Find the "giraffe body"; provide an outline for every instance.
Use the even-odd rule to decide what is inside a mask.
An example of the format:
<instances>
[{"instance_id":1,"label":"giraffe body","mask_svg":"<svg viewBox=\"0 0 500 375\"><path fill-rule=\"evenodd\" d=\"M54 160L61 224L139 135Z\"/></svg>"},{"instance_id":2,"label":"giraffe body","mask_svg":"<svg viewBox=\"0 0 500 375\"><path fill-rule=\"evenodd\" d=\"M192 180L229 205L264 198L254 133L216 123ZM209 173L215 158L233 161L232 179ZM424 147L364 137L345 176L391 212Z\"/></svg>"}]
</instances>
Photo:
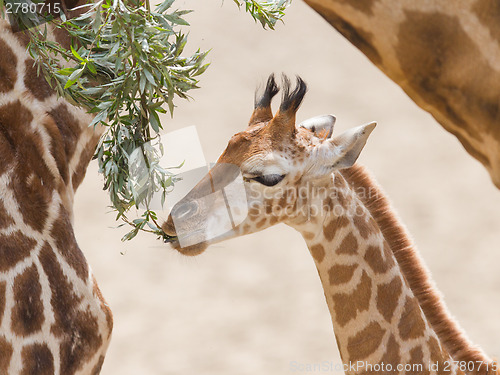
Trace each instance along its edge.
<instances>
[{"instance_id":1,"label":"giraffe body","mask_svg":"<svg viewBox=\"0 0 500 375\"><path fill-rule=\"evenodd\" d=\"M299 79L295 89L290 92L289 82L285 79L283 99L279 111L273 117L270 105L272 97L279 91L272 75L262 97L258 100L248 128L232 137L214 168L175 206L163 227L168 234L176 235L175 217L182 217L192 233L204 232L208 222L215 220L211 215L212 206L207 206L202 198L224 188L231 179L224 165L238 165L245 182L248 216L225 234L184 248L174 239L172 245L183 254L196 255L205 250L207 246L225 239L259 231L281 222L293 227L302 234L314 259L324 290L345 372L349 374L494 374L497 366L483 352L471 344L449 314L404 228L395 216L384 194L360 166L353 166L375 124L355 128L331 139L334 116L319 116L295 126L295 114L306 91L305 83ZM470 363L483 362L467 372L452 362Z\"/></svg>"},{"instance_id":2,"label":"giraffe body","mask_svg":"<svg viewBox=\"0 0 500 375\"><path fill-rule=\"evenodd\" d=\"M498 21L500 14L500 7L497 2L486 0L464 0L449 2L442 1L382 0L351 1L339 0L304 0L319 14L363 53L381 70L405 91L415 103L431 114L448 131L456 136L468 153L480 162L488 171L495 185L500 188L500 129L498 125L500 113L498 92L500 87L500 27Z\"/></svg>"},{"instance_id":3,"label":"giraffe body","mask_svg":"<svg viewBox=\"0 0 500 375\"><path fill-rule=\"evenodd\" d=\"M91 118L86 112L57 97L42 77L38 77L32 60L26 51L27 39L21 32L13 33L9 24L0 19L0 304L0 374L99 374L111 335L112 317L83 254L78 246L73 232L72 209L74 192L82 181L102 130L88 128ZM65 44L64 36L50 28L49 36Z\"/></svg>"}]
</instances>

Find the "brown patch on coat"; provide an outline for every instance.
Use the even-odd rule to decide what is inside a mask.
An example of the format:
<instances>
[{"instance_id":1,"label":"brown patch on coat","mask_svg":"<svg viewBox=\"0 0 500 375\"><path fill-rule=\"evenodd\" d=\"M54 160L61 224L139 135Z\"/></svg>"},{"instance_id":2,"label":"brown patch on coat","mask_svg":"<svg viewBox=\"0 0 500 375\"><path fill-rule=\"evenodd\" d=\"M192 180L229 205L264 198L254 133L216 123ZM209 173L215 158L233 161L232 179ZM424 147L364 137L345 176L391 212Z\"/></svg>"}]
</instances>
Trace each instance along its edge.
<instances>
[{"instance_id":1,"label":"brown patch on coat","mask_svg":"<svg viewBox=\"0 0 500 375\"><path fill-rule=\"evenodd\" d=\"M66 155L68 161L72 159L77 143L82 131L80 127L77 119L68 111L67 104L62 103L48 113L53 119L61 135L63 145Z\"/></svg>"},{"instance_id":2,"label":"brown patch on coat","mask_svg":"<svg viewBox=\"0 0 500 375\"><path fill-rule=\"evenodd\" d=\"M274 204L274 200L272 199L268 199L263 202L263 206L265 209L265 213L267 216L271 216L273 209Z\"/></svg>"},{"instance_id":3,"label":"brown patch on coat","mask_svg":"<svg viewBox=\"0 0 500 375\"><path fill-rule=\"evenodd\" d=\"M99 137L94 135L89 142L84 148L82 152L77 166L72 176L72 185L75 192L83 180L86 174L87 168L93 156L98 143Z\"/></svg>"},{"instance_id":4,"label":"brown patch on coat","mask_svg":"<svg viewBox=\"0 0 500 375\"><path fill-rule=\"evenodd\" d=\"M340 207L347 211L352 200L352 198L350 195L346 194L342 191L338 190L336 193L337 202ZM330 208L334 210L335 206L329 202L326 203L328 203ZM331 199L331 197L328 198Z\"/></svg>"},{"instance_id":5,"label":"brown patch on coat","mask_svg":"<svg viewBox=\"0 0 500 375\"><path fill-rule=\"evenodd\" d=\"M336 253L339 254L344 254L353 255L357 254L358 246L358 242L354 236L350 231L344 238L342 242L338 248L336 249Z\"/></svg>"},{"instance_id":6,"label":"brown patch on coat","mask_svg":"<svg viewBox=\"0 0 500 375\"><path fill-rule=\"evenodd\" d=\"M304 239L308 240L312 240L315 236L315 234L311 232L303 232L302 235Z\"/></svg>"},{"instance_id":7,"label":"brown patch on coat","mask_svg":"<svg viewBox=\"0 0 500 375\"><path fill-rule=\"evenodd\" d=\"M15 168L10 185L26 224L39 231L43 230L48 213L48 207L55 184L54 177L43 160L44 145L39 135L28 130L28 124L32 121L33 117L30 111L18 101L4 105L0 109L0 132L8 143L15 156Z\"/></svg>"},{"instance_id":8,"label":"brown patch on coat","mask_svg":"<svg viewBox=\"0 0 500 375\"><path fill-rule=\"evenodd\" d=\"M8 103L0 107L0 133L3 137L3 138L10 147L12 151L16 151L25 139L27 125L33 120L33 116L30 110L26 107L18 100L17 101Z\"/></svg>"},{"instance_id":9,"label":"brown patch on coat","mask_svg":"<svg viewBox=\"0 0 500 375\"><path fill-rule=\"evenodd\" d=\"M425 324L423 320L420 308L415 298L407 297L405 305L398 326L400 337L404 340L413 339L418 338L424 335L425 331Z\"/></svg>"},{"instance_id":10,"label":"brown patch on coat","mask_svg":"<svg viewBox=\"0 0 500 375\"><path fill-rule=\"evenodd\" d=\"M28 345L24 347L21 354L22 358L23 368L20 375L31 375L35 374L40 375L51 375L55 373L54 358L49 348L46 344L34 343L35 344Z\"/></svg>"},{"instance_id":11,"label":"brown patch on coat","mask_svg":"<svg viewBox=\"0 0 500 375\"><path fill-rule=\"evenodd\" d=\"M6 228L7 227L13 223L14 223L14 221L7 211L2 200L0 200L0 229Z\"/></svg>"},{"instance_id":12,"label":"brown patch on coat","mask_svg":"<svg viewBox=\"0 0 500 375\"><path fill-rule=\"evenodd\" d=\"M37 67L33 59L25 59L25 64L24 85L37 100L43 101L51 96L55 94L55 92L50 86L44 77L41 70L39 76L37 73Z\"/></svg>"},{"instance_id":13,"label":"brown patch on coat","mask_svg":"<svg viewBox=\"0 0 500 375\"><path fill-rule=\"evenodd\" d=\"M432 363L438 363L438 368L437 375L449 375L450 371L445 371L445 366L443 365L446 361L450 362L452 360L448 353L445 352L441 347L435 337L431 336L427 341L427 345L429 349L430 355L430 359ZM485 364L480 370L486 370L486 365ZM456 374L464 374L459 369ZM486 371L483 373L486 374Z\"/></svg>"},{"instance_id":14,"label":"brown patch on coat","mask_svg":"<svg viewBox=\"0 0 500 375\"><path fill-rule=\"evenodd\" d=\"M406 21L400 25L398 36L398 44L395 48L400 65L409 87L421 97L434 114L446 119L450 122L442 125L455 135L470 154L488 168L492 163L482 149L472 146L471 140L482 142L482 134L488 134L500 142L500 129L496 126L500 113L500 104L496 88L500 83L500 73L492 68L476 44L463 28L458 17L437 13L429 13L414 11L405 11ZM440 51L430 55L429 51ZM460 133L455 129L461 129Z\"/></svg>"},{"instance_id":15,"label":"brown patch on coat","mask_svg":"<svg viewBox=\"0 0 500 375\"><path fill-rule=\"evenodd\" d=\"M372 226L372 222L369 221L367 222L366 218L359 215L354 215L353 220L353 224L356 228L358 232L363 239L368 239L368 238L371 234L375 232L375 228L373 227Z\"/></svg>"},{"instance_id":16,"label":"brown patch on coat","mask_svg":"<svg viewBox=\"0 0 500 375\"><path fill-rule=\"evenodd\" d=\"M313 245L310 249L310 251L314 259L319 263L321 263L323 260L325 256L325 250L322 244L315 244L317 245Z\"/></svg>"},{"instance_id":17,"label":"brown patch on coat","mask_svg":"<svg viewBox=\"0 0 500 375\"><path fill-rule=\"evenodd\" d=\"M91 375L99 375L101 371L104 361L104 357L105 356L101 355L97 363L94 367L92 371L91 370Z\"/></svg>"},{"instance_id":18,"label":"brown patch on coat","mask_svg":"<svg viewBox=\"0 0 500 375\"><path fill-rule=\"evenodd\" d=\"M37 231L42 232L45 226L46 220L48 216L48 211L52 196L52 175L41 159L35 162L35 156L25 158L26 163L18 163L12 179L10 185L20 209L24 222ZM34 171L37 167L33 168L33 162L37 164L46 171L42 176ZM50 181L49 185L45 181ZM28 154L26 151L23 155Z\"/></svg>"},{"instance_id":19,"label":"brown patch on coat","mask_svg":"<svg viewBox=\"0 0 500 375\"><path fill-rule=\"evenodd\" d=\"M0 175L2 175L8 170L9 166L15 162L15 153L9 138L5 136L5 131L0 121L0 155L3 155L0 159Z\"/></svg>"},{"instance_id":20,"label":"brown patch on coat","mask_svg":"<svg viewBox=\"0 0 500 375\"><path fill-rule=\"evenodd\" d=\"M14 32L13 30L13 34L14 36L21 45L22 46L26 48L28 45L30 41L30 38L28 34L28 31L18 31Z\"/></svg>"},{"instance_id":21,"label":"brown patch on coat","mask_svg":"<svg viewBox=\"0 0 500 375\"><path fill-rule=\"evenodd\" d=\"M13 353L13 349L12 345L8 342L4 336L0 336L0 374L7 374L10 364L11 358Z\"/></svg>"},{"instance_id":22,"label":"brown patch on coat","mask_svg":"<svg viewBox=\"0 0 500 375\"><path fill-rule=\"evenodd\" d=\"M102 337L100 333L98 324L96 319L89 310L81 310L80 305L82 298L76 295L73 291L73 286L63 272L52 249L46 244L41 250L39 259L48 278L51 291L51 303L53 308L55 321L51 328L51 332L60 340L60 362L61 373L70 375L74 374L81 369L83 365L95 355L102 345Z\"/></svg>"},{"instance_id":23,"label":"brown patch on coat","mask_svg":"<svg viewBox=\"0 0 500 375\"><path fill-rule=\"evenodd\" d=\"M263 227L267 222L267 220L268 219L264 218L263 219L256 223L256 228L259 229Z\"/></svg>"},{"instance_id":24,"label":"brown patch on coat","mask_svg":"<svg viewBox=\"0 0 500 375\"><path fill-rule=\"evenodd\" d=\"M70 266L74 269L76 273L83 281L87 281L89 274L88 265L84 255L78 246L74 234L72 225L68 214L63 206L59 206L59 216L52 226L51 236L55 241L58 251L64 258Z\"/></svg>"},{"instance_id":25,"label":"brown patch on coat","mask_svg":"<svg viewBox=\"0 0 500 375\"><path fill-rule=\"evenodd\" d=\"M18 263L28 257L33 249L36 245L36 241L33 239L26 236L19 230L8 235L0 234L0 272L4 272L14 267Z\"/></svg>"},{"instance_id":26,"label":"brown patch on coat","mask_svg":"<svg viewBox=\"0 0 500 375\"><path fill-rule=\"evenodd\" d=\"M438 342L435 338L435 337L431 336L428 340L427 345L429 349L430 355L431 360L436 363L439 363L442 359L441 352L441 348Z\"/></svg>"},{"instance_id":27,"label":"brown patch on coat","mask_svg":"<svg viewBox=\"0 0 500 375\"><path fill-rule=\"evenodd\" d=\"M328 241L332 241L335 237L337 233L338 230L348 225L350 223L349 222L348 218L344 216L340 216L340 217L333 218L328 224L323 227L323 232L325 237Z\"/></svg>"},{"instance_id":28,"label":"brown patch on coat","mask_svg":"<svg viewBox=\"0 0 500 375\"><path fill-rule=\"evenodd\" d=\"M392 281L386 284L379 285L377 289L377 308L384 318L389 322L391 322L393 315L398 303L399 299L401 296L402 286L402 282L399 276L396 276Z\"/></svg>"},{"instance_id":29,"label":"brown patch on coat","mask_svg":"<svg viewBox=\"0 0 500 375\"><path fill-rule=\"evenodd\" d=\"M491 36L500 44L500 28L498 22L500 18L500 3L495 1L483 0L477 0L474 4L471 9L478 18L483 26L486 26L489 30Z\"/></svg>"},{"instance_id":30,"label":"brown patch on coat","mask_svg":"<svg viewBox=\"0 0 500 375\"><path fill-rule=\"evenodd\" d=\"M42 289L39 280L39 272L34 264L23 272L15 277L13 287L14 300L16 301L12 311L11 327L13 332L20 336L27 336L40 331L45 320L44 309L42 301Z\"/></svg>"},{"instance_id":31,"label":"brown patch on coat","mask_svg":"<svg viewBox=\"0 0 500 375\"><path fill-rule=\"evenodd\" d=\"M372 322L364 329L348 340L347 350L349 354L349 361L354 362L354 361L363 360L376 351L380 345L386 332L377 322Z\"/></svg>"},{"instance_id":32,"label":"brown patch on coat","mask_svg":"<svg viewBox=\"0 0 500 375\"><path fill-rule=\"evenodd\" d=\"M3 39L0 39L0 92L6 93L14 89L15 83L17 79L17 58L13 51Z\"/></svg>"},{"instance_id":33,"label":"brown patch on coat","mask_svg":"<svg viewBox=\"0 0 500 375\"><path fill-rule=\"evenodd\" d=\"M407 375L429 375L430 373L427 364L424 363L424 358L422 348L421 346L417 346L410 350L410 364L412 364L412 369L406 372Z\"/></svg>"},{"instance_id":34,"label":"brown patch on coat","mask_svg":"<svg viewBox=\"0 0 500 375\"><path fill-rule=\"evenodd\" d=\"M393 267L395 263L394 262L392 254L386 252L386 244L382 249L371 245L367 249L364 258L365 260L375 273L381 274L385 273ZM383 251L385 258L381 255Z\"/></svg>"},{"instance_id":35,"label":"brown patch on coat","mask_svg":"<svg viewBox=\"0 0 500 375\"><path fill-rule=\"evenodd\" d=\"M254 221L261 216L262 212L262 206L259 204L254 203L256 204L251 204L248 211L248 217L253 221Z\"/></svg>"},{"instance_id":36,"label":"brown patch on coat","mask_svg":"<svg viewBox=\"0 0 500 375\"><path fill-rule=\"evenodd\" d=\"M51 117L46 117L42 123L48 134L50 138L50 153L54 157L60 176L66 185L69 181L68 159L64 149L62 137L60 131Z\"/></svg>"},{"instance_id":37,"label":"brown patch on coat","mask_svg":"<svg viewBox=\"0 0 500 375\"><path fill-rule=\"evenodd\" d=\"M469 341L455 321L449 314L441 297L435 290L429 274L423 264L405 228L393 213L394 211L385 195L363 167L355 164L352 168L342 169L342 174L354 191L369 191L374 193L367 196L359 196L363 203L377 223L393 254L410 288L418 300L424 314L446 349L455 360L469 362L483 361L485 363L491 363L484 353Z\"/></svg>"},{"instance_id":38,"label":"brown patch on coat","mask_svg":"<svg viewBox=\"0 0 500 375\"><path fill-rule=\"evenodd\" d=\"M342 265L336 264L331 267L328 272L330 285L338 285L348 283L353 277L354 273L358 266L357 264L351 265Z\"/></svg>"},{"instance_id":39,"label":"brown patch on coat","mask_svg":"<svg viewBox=\"0 0 500 375\"><path fill-rule=\"evenodd\" d=\"M391 365L393 369L397 369L397 365L401 363L400 351L400 347L398 343L397 343L393 334L391 334L389 338L387 343L385 352L382 357L381 362L385 364L386 368L390 366L387 365Z\"/></svg>"},{"instance_id":40,"label":"brown patch on coat","mask_svg":"<svg viewBox=\"0 0 500 375\"><path fill-rule=\"evenodd\" d=\"M2 282L0 282L0 326L1 326L4 313L5 309L6 301L6 282L4 281Z\"/></svg>"},{"instance_id":41,"label":"brown patch on coat","mask_svg":"<svg viewBox=\"0 0 500 375\"><path fill-rule=\"evenodd\" d=\"M94 296L100 301L101 305L101 309L104 313L106 317L106 321L108 330L108 338L110 337L112 332L113 326L113 317L112 312L109 306L103 296L98 286L97 281L94 276L93 279L93 286L94 284L93 290Z\"/></svg>"},{"instance_id":42,"label":"brown patch on coat","mask_svg":"<svg viewBox=\"0 0 500 375\"><path fill-rule=\"evenodd\" d=\"M61 28L54 27L53 34L56 41L57 42L66 49L70 50L71 42L71 38L68 32Z\"/></svg>"},{"instance_id":43,"label":"brown patch on coat","mask_svg":"<svg viewBox=\"0 0 500 375\"><path fill-rule=\"evenodd\" d=\"M340 326L345 326L350 320L355 319L357 313L365 311L369 308L369 304L372 292L372 281L364 270L360 281L352 293L341 293L333 294L332 297L334 304L335 318Z\"/></svg>"}]
</instances>

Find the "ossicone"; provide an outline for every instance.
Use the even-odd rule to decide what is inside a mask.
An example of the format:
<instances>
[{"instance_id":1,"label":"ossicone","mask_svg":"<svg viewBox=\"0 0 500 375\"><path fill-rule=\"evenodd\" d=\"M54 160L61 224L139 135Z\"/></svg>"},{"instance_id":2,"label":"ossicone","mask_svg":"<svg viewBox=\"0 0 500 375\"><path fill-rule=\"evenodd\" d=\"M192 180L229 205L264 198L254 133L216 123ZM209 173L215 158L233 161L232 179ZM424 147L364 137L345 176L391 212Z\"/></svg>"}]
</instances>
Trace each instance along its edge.
<instances>
[{"instance_id":1,"label":"ossicone","mask_svg":"<svg viewBox=\"0 0 500 375\"><path fill-rule=\"evenodd\" d=\"M296 84L295 88L291 91L291 86L290 79L284 74L282 78L283 82L283 95L281 104L279 109L280 113L291 112L294 114L300 106L307 91L307 85L301 77L297 76L296 79Z\"/></svg>"},{"instance_id":2,"label":"ossicone","mask_svg":"<svg viewBox=\"0 0 500 375\"><path fill-rule=\"evenodd\" d=\"M274 73L269 76L263 93L259 95L257 90L255 94L255 100L254 111L250 119L249 124L250 125L261 122L265 122L270 121L273 117L271 106L271 102L274 96L278 93L280 89L275 80Z\"/></svg>"}]
</instances>

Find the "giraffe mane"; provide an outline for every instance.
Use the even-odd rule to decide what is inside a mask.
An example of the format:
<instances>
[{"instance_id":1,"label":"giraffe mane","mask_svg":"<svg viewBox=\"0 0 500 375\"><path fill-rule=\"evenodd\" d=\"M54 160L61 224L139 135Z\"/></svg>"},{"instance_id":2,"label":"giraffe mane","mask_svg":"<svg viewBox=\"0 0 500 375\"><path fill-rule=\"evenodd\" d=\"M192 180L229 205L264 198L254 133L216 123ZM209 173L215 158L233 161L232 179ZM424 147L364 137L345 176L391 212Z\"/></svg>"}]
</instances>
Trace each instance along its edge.
<instances>
[{"instance_id":1,"label":"giraffe mane","mask_svg":"<svg viewBox=\"0 0 500 375\"><path fill-rule=\"evenodd\" d=\"M449 312L441 295L437 289L407 230L396 215L386 195L364 167L357 164L340 172L354 191L367 191L371 194L358 194L359 198L370 212L381 230L384 237L393 252L403 274L417 299L424 314L447 351L457 361L471 362L481 361L488 364L492 360L479 348L470 341L463 330Z\"/></svg>"}]
</instances>

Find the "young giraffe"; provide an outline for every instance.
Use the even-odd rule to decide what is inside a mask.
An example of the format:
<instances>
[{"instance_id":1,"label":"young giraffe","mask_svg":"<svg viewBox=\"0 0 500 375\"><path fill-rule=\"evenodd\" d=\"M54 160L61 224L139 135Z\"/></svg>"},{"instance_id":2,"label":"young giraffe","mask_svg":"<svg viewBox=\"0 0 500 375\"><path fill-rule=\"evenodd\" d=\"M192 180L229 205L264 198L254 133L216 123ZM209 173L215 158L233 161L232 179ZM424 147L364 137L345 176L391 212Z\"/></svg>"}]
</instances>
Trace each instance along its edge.
<instances>
[{"instance_id":1,"label":"young giraffe","mask_svg":"<svg viewBox=\"0 0 500 375\"><path fill-rule=\"evenodd\" d=\"M305 121L299 127L295 127L295 114L306 91L306 84L298 77L296 89L290 92L289 83L285 78L283 99L277 114L273 117L269 103L279 90L272 75L262 97L257 101L247 129L233 136L215 166L205 178L175 206L163 227L166 232L179 238L172 240L172 246L184 255L196 255L204 251L208 245L229 238L256 232L281 222L291 226L302 234L315 261L323 286L344 368L347 374L398 374L464 374L451 361L462 361L473 367L469 374L494 374L497 367L482 351L470 344L461 330L449 314L429 275L404 228L399 222L383 193L363 168L354 164L376 123L356 128L332 139L334 116L323 116ZM203 198L223 188L235 178L235 171L227 166L237 165L243 177L249 214L243 221L224 234L212 239L206 237L218 216L212 213L219 203L216 197L209 203ZM372 365L384 363L386 367L351 366L359 361ZM193 245L181 247L182 236L189 239ZM423 365L409 369L404 365Z\"/></svg>"},{"instance_id":2,"label":"young giraffe","mask_svg":"<svg viewBox=\"0 0 500 375\"><path fill-rule=\"evenodd\" d=\"M362 52L379 68L396 83L421 107L432 114L445 129L455 135L469 154L478 160L488 171L495 185L500 189L500 129L498 125L500 113L499 93L500 85L500 6L498 1L484 0L437 1L393 0L362 0L357 1L335 0L304 0L318 13Z\"/></svg>"},{"instance_id":3,"label":"young giraffe","mask_svg":"<svg viewBox=\"0 0 500 375\"><path fill-rule=\"evenodd\" d=\"M102 296L84 256L77 245L73 230L72 215L73 197L84 175L103 129L87 128L92 119L86 112L58 98L42 77L38 77L32 60L26 51L27 39L21 31L14 33L9 23L0 19L0 374L58 374L62 375L81 374L95 375L99 374L110 339L112 327L112 315ZM49 26L49 39L55 39L67 46L66 36Z\"/></svg>"}]
</instances>

